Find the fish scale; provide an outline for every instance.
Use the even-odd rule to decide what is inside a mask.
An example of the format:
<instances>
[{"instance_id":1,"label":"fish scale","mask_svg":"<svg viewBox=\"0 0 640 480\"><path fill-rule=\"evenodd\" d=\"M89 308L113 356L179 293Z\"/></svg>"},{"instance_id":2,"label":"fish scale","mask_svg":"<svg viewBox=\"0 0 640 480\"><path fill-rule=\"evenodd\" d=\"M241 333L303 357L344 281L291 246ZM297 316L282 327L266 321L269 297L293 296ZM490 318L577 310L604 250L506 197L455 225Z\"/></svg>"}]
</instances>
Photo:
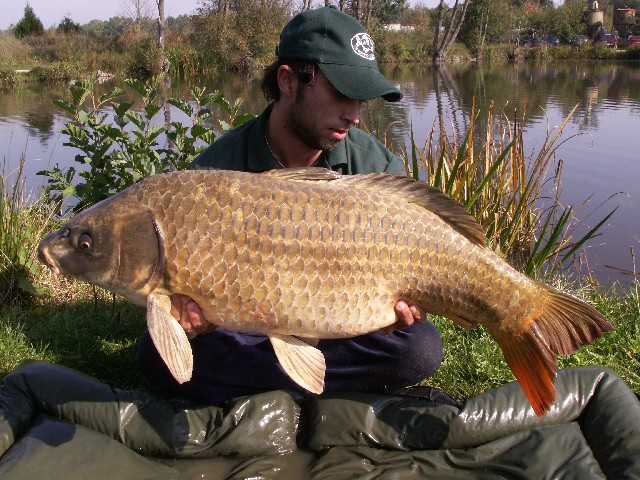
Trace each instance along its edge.
<instances>
[{"instance_id":1,"label":"fish scale","mask_svg":"<svg viewBox=\"0 0 640 480\"><path fill-rule=\"evenodd\" d=\"M192 361L189 340L170 313L169 294L187 294L200 305L208 322L230 329L268 334L282 368L300 385L317 394L323 390L325 363L321 352L311 345L316 339L348 337L372 332L395 323L394 303L401 298L416 301L426 312L443 315L468 328L485 324L502 349L507 361L539 416L550 408L555 398L556 355L570 353L612 329L606 319L590 305L518 272L488 248L481 226L461 205L434 188L404 177L381 174L342 176L329 170L313 168L277 170L261 174L221 171L185 171L153 176L72 218L60 231L50 234L40 243L39 258L54 270L81 278L119 293L147 308L147 321L153 341L175 378L182 383L191 377Z\"/></svg>"}]
</instances>

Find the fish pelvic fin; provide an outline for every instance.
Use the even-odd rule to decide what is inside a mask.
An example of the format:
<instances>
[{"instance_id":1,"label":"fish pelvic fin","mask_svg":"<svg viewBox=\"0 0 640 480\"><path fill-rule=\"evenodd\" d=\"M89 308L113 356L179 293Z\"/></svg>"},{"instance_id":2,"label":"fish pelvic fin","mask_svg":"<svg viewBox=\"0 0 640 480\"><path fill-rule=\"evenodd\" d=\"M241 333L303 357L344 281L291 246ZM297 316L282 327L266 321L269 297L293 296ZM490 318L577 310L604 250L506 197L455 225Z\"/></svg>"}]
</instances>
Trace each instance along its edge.
<instances>
[{"instance_id":1,"label":"fish pelvic fin","mask_svg":"<svg viewBox=\"0 0 640 480\"><path fill-rule=\"evenodd\" d=\"M324 381L326 366L324 356L321 351L308 343L302 339L288 335L270 334L269 337L279 362L283 369L294 381L307 390L313 393L320 394L324 389Z\"/></svg>"},{"instance_id":2,"label":"fish pelvic fin","mask_svg":"<svg viewBox=\"0 0 640 480\"><path fill-rule=\"evenodd\" d=\"M506 361L521 385L537 416L542 416L555 401L555 389L554 384L557 373L556 356L574 353L581 347L589 344L613 328L603 315L590 305L572 296L536 280L537 285L544 290L546 299L540 316L532 322L527 332L520 336L494 335L503 351Z\"/></svg>"},{"instance_id":3,"label":"fish pelvic fin","mask_svg":"<svg viewBox=\"0 0 640 480\"><path fill-rule=\"evenodd\" d=\"M164 361L173 377L181 384L191 379L193 368L193 358L191 346L185 332L178 322L171 314L171 301L168 296L150 294L147 298L147 325L152 340L160 356Z\"/></svg>"}]
</instances>

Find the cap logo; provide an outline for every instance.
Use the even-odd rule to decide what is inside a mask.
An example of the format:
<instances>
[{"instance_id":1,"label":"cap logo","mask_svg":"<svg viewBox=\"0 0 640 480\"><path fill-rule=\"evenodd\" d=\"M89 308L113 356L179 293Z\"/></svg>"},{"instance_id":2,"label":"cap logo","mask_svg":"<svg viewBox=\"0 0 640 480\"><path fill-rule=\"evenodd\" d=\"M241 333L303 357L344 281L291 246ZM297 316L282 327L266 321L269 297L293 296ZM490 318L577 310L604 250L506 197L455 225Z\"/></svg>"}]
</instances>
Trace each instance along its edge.
<instances>
[{"instance_id":1,"label":"cap logo","mask_svg":"<svg viewBox=\"0 0 640 480\"><path fill-rule=\"evenodd\" d=\"M374 43L372 39L369 34L363 32L357 34L352 37L351 41L351 45L354 52L359 56L368 60L374 60L375 58Z\"/></svg>"}]
</instances>

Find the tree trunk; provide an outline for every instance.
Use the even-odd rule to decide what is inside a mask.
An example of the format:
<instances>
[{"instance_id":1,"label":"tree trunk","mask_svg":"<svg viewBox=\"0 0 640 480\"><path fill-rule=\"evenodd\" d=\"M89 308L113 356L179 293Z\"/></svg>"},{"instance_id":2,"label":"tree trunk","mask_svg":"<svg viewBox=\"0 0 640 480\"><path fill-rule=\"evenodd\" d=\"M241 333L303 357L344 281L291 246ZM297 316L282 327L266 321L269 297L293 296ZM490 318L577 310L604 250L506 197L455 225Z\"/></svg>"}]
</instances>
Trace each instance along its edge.
<instances>
[{"instance_id":1,"label":"tree trunk","mask_svg":"<svg viewBox=\"0 0 640 480\"><path fill-rule=\"evenodd\" d=\"M166 73L167 73L169 69L169 63L168 59L164 56L165 42L165 17L164 0L155 0L158 8L158 31L157 46L161 51L162 59L160 69Z\"/></svg>"},{"instance_id":2,"label":"tree trunk","mask_svg":"<svg viewBox=\"0 0 640 480\"><path fill-rule=\"evenodd\" d=\"M437 65L441 64L444 60L449 51L453 45L463 23L470 0L463 0L461 5L458 0L456 1L452 10L450 20L443 30L444 16L444 10L446 7L444 0L440 0L438 7L438 13L437 24L433 46L433 63Z\"/></svg>"}]
</instances>

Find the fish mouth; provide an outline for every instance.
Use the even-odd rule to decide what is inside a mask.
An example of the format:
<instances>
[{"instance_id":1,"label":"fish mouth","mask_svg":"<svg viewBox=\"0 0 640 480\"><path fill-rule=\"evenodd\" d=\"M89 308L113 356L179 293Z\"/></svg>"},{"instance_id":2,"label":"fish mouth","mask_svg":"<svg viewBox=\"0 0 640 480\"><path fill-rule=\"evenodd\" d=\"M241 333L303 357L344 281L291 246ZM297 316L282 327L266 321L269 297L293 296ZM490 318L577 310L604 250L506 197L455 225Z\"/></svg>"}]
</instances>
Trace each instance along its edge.
<instances>
[{"instance_id":1,"label":"fish mouth","mask_svg":"<svg viewBox=\"0 0 640 480\"><path fill-rule=\"evenodd\" d=\"M51 270L53 274L53 278L54 282L57 282L60 271L58 267L53 259L50 255L47 248L41 245L38 249L38 257L40 261L44 264Z\"/></svg>"}]
</instances>

